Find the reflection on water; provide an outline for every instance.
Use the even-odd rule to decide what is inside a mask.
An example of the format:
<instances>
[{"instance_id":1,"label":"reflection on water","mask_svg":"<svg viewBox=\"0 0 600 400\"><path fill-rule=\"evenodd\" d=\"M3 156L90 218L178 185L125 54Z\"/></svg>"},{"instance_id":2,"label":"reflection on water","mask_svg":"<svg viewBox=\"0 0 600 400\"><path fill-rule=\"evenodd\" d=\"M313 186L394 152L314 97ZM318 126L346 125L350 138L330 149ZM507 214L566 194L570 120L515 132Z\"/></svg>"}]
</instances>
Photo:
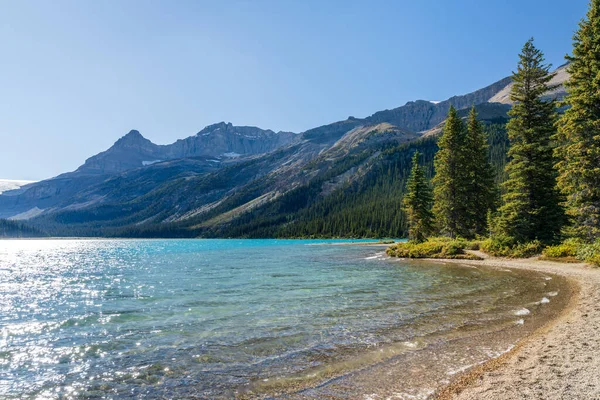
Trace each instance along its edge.
<instances>
[{"instance_id":1,"label":"reflection on water","mask_svg":"<svg viewBox=\"0 0 600 400\"><path fill-rule=\"evenodd\" d=\"M307 246L315 241L250 240L25 240L0 242L0 398L69 398L88 397L129 398L162 396L211 398L228 397L240 392L268 392L337 375L426 347L433 339L491 327L524 324L532 317L521 310L544 306L543 296L550 303L552 280L524 279L512 271L491 271L434 264L391 261L381 255L382 249L345 246Z\"/></svg>"}]
</instances>

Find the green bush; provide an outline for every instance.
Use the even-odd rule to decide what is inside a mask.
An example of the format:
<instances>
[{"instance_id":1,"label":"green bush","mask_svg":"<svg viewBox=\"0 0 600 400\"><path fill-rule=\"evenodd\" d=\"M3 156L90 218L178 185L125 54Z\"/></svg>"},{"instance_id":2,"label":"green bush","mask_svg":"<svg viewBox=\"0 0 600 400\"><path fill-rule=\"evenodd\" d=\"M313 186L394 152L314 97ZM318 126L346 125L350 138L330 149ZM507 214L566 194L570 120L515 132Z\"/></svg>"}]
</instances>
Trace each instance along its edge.
<instances>
[{"instance_id":1,"label":"green bush","mask_svg":"<svg viewBox=\"0 0 600 400\"><path fill-rule=\"evenodd\" d=\"M534 241L526 243L516 243L512 237L505 235L495 235L481 243L481 250L493 256L499 257L518 258L526 258L534 256L541 253L544 247L540 241Z\"/></svg>"},{"instance_id":2,"label":"green bush","mask_svg":"<svg viewBox=\"0 0 600 400\"><path fill-rule=\"evenodd\" d=\"M387 254L393 257L406 258L445 258L468 259L480 259L479 257L464 252L465 247L468 245L468 241L442 238L432 238L425 242L419 243L415 243L409 242L401 243L391 246L386 250Z\"/></svg>"},{"instance_id":3,"label":"green bush","mask_svg":"<svg viewBox=\"0 0 600 400\"><path fill-rule=\"evenodd\" d=\"M439 237L436 237L428 239L429 242L433 242L442 243L446 245L445 251L451 255L457 251L461 251L465 249L472 250L478 250L479 246L479 242L475 241L469 241L465 239L461 238Z\"/></svg>"},{"instance_id":4,"label":"green bush","mask_svg":"<svg viewBox=\"0 0 600 400\"><path fill-rule=\"evenodd\" d=\"M542 250L544 249L544 245L540 241L536 240L528 243L520 244L513 248L513 254L509 257L520 258L528 258L537 255L541 254Z\"/></svg>"},{"instance_id":5,"label":"green bush","mask_svg":"<svg viewBox=\"0 0 600 400\"><path fill-rule=\"evenodd\" d=\"M481 250L493 256L501 256L499 257L508 256L511 250L516 243L512 237L504 235L495 235L483 241L480 246Z\"/></svg>"},{"instance_id":6,"label":"green bush","mask_svg":"<svg viewBox=\"0 0 600 400\"><path fill-rule=\"evenodd\" d=\"M475 240L468 242L465 248L465 249L470 250L480 250L481 246L481 245L483 241L479 240Z\"/></svg>"},{"instance_id":7,"label":"green bush","mask_svg":"<svg viewBox=\"0 0 600 400\"><path fill-rule=\"evenodd\" d=\"M557 245L549 246L544 249L542 253L545 257L552 258L559 258L576 257L578 250L581 245L580 241L573 239L567 239L562 243Z\"/></svg>"},{"instance_id":8,"label":"green bush","mask_svg":"<svg viewBox=\"0 0 600 400\"><path fill-rule=\"evenodd\" d=\"M600 266L600 253L597 252L596 254L585 260L587 262L593 264L597 266Z\"/></svg>"},{"instance_id":9,"label":"green bush","mask_svg":"<svg viewBox=\"0 0 600 400\"><path fill-rule=\"evenodd\" d=\"M580 260L600 266L600 238L596 242L589 244L583 244L579 246L576 256Z\"/></svg>"},{"instance_id":10,"label":"green bush","mask_svg":"<svg viewBox=\"0 0 600 400\"><path fill-rule=\"evenodd\" d=\"M543 255L548 258L565 259L578 260L594 264L600 266L600 239L593 243L585 243L577 239L568 239L558 245L546 247L543 252Z\"/></svg>"},{"instance_id":11,"label":"green bush","mask_svg":"<svg viewBox=\"0 0 600 400\"><path fill-rule=\"evenodd\" d=\"M411 243L413 242L399 243L390 247L387 252L389 255L402 258L425 258L434 256L441 253L444 246L443 243L427 241L422 243Z\"/></svg>"},{"instance_id":12,"label":"green bush","mask_svg":"<svg viewBox=\"0 0 600 400\"><path fill-rule=\"evenodd\" d=\"M447 243L447 245L442 248L442 254L446 256L454 256L460 254L464 254L465 243L464 243L460 241L452 241Z\"/></svg>"}]
</instances>

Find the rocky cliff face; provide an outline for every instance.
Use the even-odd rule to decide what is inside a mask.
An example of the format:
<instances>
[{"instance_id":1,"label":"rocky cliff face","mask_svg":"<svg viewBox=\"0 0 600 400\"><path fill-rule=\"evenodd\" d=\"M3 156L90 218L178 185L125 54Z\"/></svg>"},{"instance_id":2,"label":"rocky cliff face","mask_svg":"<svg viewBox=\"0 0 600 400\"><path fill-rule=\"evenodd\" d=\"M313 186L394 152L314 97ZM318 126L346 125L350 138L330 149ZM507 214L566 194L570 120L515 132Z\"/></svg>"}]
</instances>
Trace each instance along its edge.
<instances>
[{"instance_id":1,"label":"rocky cliff face","mask_svg":"<svg viewBox=\"0 0 600 400\"><path fill-rule=\"evenodd\" d=\"M554 71L555 75L549 84L556 87L548 94L548 97L554 99L561 100L567 95L565 84L569 77L568 70L568 63L559 67ZM493 96L489 101L492 103L499 103L511 105L513 103L510 99L510 94L513 84L509 82L507 86Z\"/></svg>"},{"instance_id":2,"label":"rocky cliff face","mask_svg":"<svg viewBox=\"0 0 600 400\"><path fill-rule=\"evenodd\" d=\"M145 162L150 162L161 159L162 153L160 146L143 137L137 130L133 130L118 140L112 147L107 150L87 159L84 164L77 169L76 172L91 174L106 174L118 172L138 167L143 166Z\"/></svg>"},{"instance_id":3,"label":"rocky cliff face","mask_svg":"<svg viewBox=\"0 0 600 400\"><path fill-rule=\"evenodd\" d=\"M230 123L221 122L207 127L195 135L168 145L158 145L145 138L138 131L133 130L118 140L112 147L107 150L87 159L85 163L76 170L77 173L88 174L111 174L168 160L191 157L214 157L215 159L228 158L267 153L291 142L297 135L290 132L275 132L254 127L240 126L234 126Z\"/></svg>"},{"instance_id":4,"label":"rocky cliff face","mask_svg":"<svg viewBox=\"0 0 600 400\"><path fill-rule=\"evenodd\" d=\"M282 132L276 133L270 130L264 130L255 127L241 126L234 126L230 123L221 122L207 127L194 136L176 142L163 148L164 157L169 159L199 156L214 157L237 157L241 155L249 155L267 153L289 143L295 138L296 134L289 132Z\"/></svg>"},{"instance_id":5,"label":"rocky cliff face","mask_svg":"<svg viewBox=\"0 0 600 400\"><path fill-rule=\"evenodd\" d=\"M479 90L465 95L455 96L447 100L437 103L421 100L410 102L403 106L390 110L380 111L365 119L371 123L377 123L386 122L402 128L416 132L420 132L428 130L436 126L445 119L451 105L460 110L466 108L488 102L494 96L510 84L512 78L508 77Z\"/></svg>"}]
</instances>

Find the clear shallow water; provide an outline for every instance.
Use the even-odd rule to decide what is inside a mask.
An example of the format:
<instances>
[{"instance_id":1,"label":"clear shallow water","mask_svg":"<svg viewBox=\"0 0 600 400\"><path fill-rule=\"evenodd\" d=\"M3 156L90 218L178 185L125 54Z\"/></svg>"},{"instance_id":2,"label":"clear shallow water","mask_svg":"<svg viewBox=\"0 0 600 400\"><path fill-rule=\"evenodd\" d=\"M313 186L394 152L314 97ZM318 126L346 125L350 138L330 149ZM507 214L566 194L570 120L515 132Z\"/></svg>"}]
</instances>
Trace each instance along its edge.
<instances>
[{"instance_id":1,"label":"clear shallow water","mask_svg":"<svg viewBox=\"0 0 600 400\"><path fill-rule=\"evenodd\" d=\"M325 241L279 240L24 240L0 242L0 398L186 398L226 398L250 390L260 394L308 381L343 373L383 359L362 356L391 345L390 357L402 351L415 351L436 337L450 337L457 332L510 324L515 326L531 316L515 315L549 288L547 279L525 279L509 271L494 271L385 260L381 248L361 246L318 246Z\"/></svg>"}]
</instances>

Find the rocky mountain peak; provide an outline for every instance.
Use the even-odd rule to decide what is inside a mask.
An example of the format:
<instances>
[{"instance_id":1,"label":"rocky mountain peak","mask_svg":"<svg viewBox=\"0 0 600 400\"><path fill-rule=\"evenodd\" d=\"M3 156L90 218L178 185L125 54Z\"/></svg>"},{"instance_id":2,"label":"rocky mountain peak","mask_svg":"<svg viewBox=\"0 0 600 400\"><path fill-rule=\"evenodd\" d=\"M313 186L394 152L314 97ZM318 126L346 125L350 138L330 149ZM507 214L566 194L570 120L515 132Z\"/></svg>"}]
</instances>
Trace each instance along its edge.
<instances>
[{"instance_id":1,"label":"rocky mountain peak","mask_svg":"<svg viewBox=\"0 0 600 400\"><path fill-rule=\"evenodd\" d=\"M131 130L123 137L130 138L143 138L143 137L139 131L137 130Z\"/></svg>"},{"instance_id":2,"label":"rocky mountain peak","mask_svg":"<svg viewBox=\"0 0 600 400\"><path fill-rule=\"evenodd\" d=\"M296 135L290 132L284 132L276 133L272 131L249 126L235 126L229 122L219 122L206 127L195 135L167 145L158 145L145 138L139 131L135 130L130 131L119 139L107 150L89 158L76 172L88 174L110 174L150 165L163 161L191 157L204 157L211 158L216 162L220 162L221 157L234 157L267 153L287 144L294 140Z\"/></svg>"},{"instance_id":3,"label":"rocky mountain peak","mask_svg":"<svg viewBox=\"0 0 600 400\"><path fill-rule=\"evenodd\" d=\"M160 151L160 147L144 137L136 130L132 130L119 139L107 150L87 159L85 163L77 169L77 172L96 174L114 173L144 165L146 161L152 162L159 160Z\"/></svg>"},{"instance_id":4,"label":"rocky mountain peak","mask_svg":"<svg viewBox=\"0 0 600 400\"><path fill-rule=\"evenodd\" d=\"M151 141L145 138L139 131L135 130L131 130L125 135L116 141L113 147L135 147L147 145L155 145Z\"/></svg>"},{"instance_id":5,"label":"rocky mountain peak","mask_svg":"<svg viewBox=\"0 0 600 400\"><path fill-rule=\"evenodd\" d=\"M233 127L232 122L226 123L224 121L216 123L207 126L199 132L198 131L197 136L207 133L212 132L219 130L224 130L222 131L231 130Z\"/></svg>"}]
</instances>

